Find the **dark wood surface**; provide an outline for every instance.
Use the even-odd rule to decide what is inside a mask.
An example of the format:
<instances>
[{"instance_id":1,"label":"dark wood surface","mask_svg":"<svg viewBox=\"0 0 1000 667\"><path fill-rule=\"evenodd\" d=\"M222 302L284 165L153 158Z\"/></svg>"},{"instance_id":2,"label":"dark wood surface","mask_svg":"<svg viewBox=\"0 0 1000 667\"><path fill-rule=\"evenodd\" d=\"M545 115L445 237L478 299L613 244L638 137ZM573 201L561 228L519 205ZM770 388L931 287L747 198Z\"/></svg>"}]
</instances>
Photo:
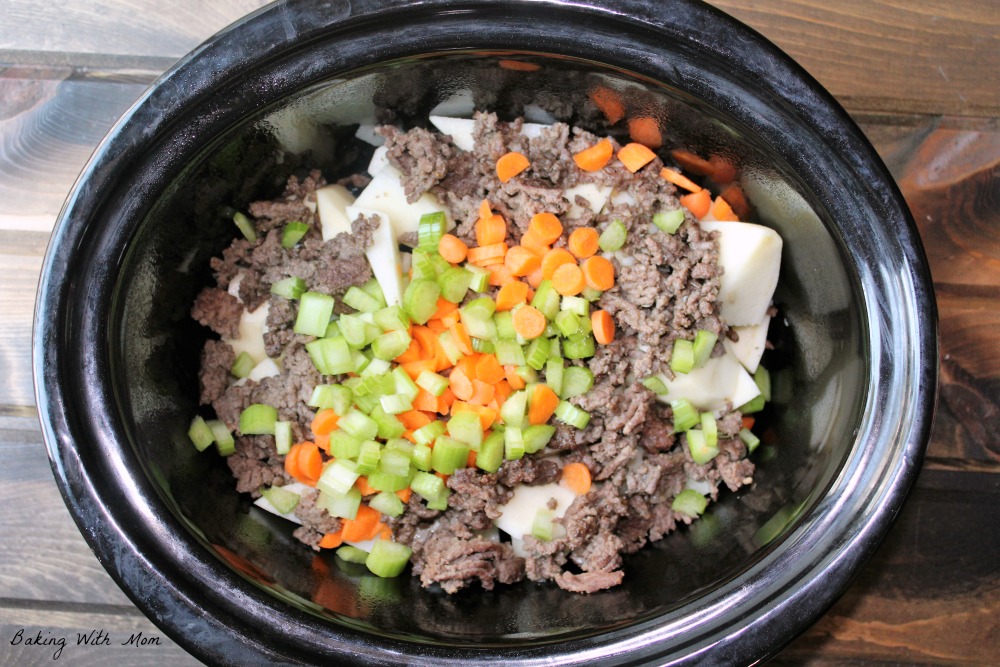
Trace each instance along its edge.
<instances>
[{"instance_id":1,"label":"dark wood surface","mask_svg":"<svg viewBox=\"0 0 1000 667\"><path fill-rule=\"evenodd\" d=\"M719 0L714 4L751 25L789 52L845 105L884 158L910 204L930 260L940 312L941 372L940 399L927 459L914 492L881 548L846 594L816 624L778 656L777 664L838 665L1000 665L1000 172L1000 3L990 0L840 0ZM101 567L74 526L52 479L37 423L30 371L30 330L35 286L48 236L63 200L93 147L151 79L216 29L263 4L255 0L181 1L121 0L54 3L37 0L0 0L0 314L0 562L0 665L49 664L58 645L27 646L23 639L68 639L58 661L68 664L197 664L137 611ZM76 646L77 632L107 631L112 645ZM136 633L160 643L121 645Z\"/></svg>"}]
</instances>

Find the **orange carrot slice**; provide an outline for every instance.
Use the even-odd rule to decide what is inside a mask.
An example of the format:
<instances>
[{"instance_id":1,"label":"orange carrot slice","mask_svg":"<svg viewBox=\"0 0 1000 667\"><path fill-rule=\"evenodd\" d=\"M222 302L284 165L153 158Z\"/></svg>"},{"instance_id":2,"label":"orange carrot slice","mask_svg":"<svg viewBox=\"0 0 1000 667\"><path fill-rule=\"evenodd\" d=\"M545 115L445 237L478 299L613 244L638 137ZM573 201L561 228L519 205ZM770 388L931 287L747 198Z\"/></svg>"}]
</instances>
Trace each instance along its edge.
<instances>
[{"instance_id":1,"label":"orange carrot slice","mask_svg":"<svg viewBox=\"0 0 1000 667\"><path fill-rule=\"evenodd\" d=\"M599 248L599 234L595 228L591 227L579 227L570 234L567 245L570 252L578 258L585 259L596 254Z\"/></svg>"},{"instance_id":2,"label":"orange carrot slice","mask_svg":"<svg viewBox=\"0 0 1000 667\"><path fill-rule=\"evenodd\" d=\"M584 495L591 489L592 479L589 468L584 464L580 462L572 462L563 467L561 481L565 486L578 495Z\"/></svg>"},{"instance_id":3,"label":"orange carrot slice","mask_svg":"<svg viewBox=\"0 0 1000 667\"><path fill-rule=\"evenodd\" d=\"M528 158L521 153L512 151L505 154L499 158L496 164L496 173L498 178L502 183L506 183L512 178L518 175L528 169L530 165Z\"/></svg>"},{"instance_id":4,"label":"orange carrot slice","mask_svg":"<svg viewBox=\"0 0 1000 667\"><path fill-rule=\"evenodd\" d=\"M624 145L618 152L618 158L630 172L634 173L650 162L656 157L655 153L643 144L634 142Z\"/></svg>"},{"instance_id":5,"label":"orange carrot slice","mask_svg":"<svg viewBox=\"0 0 1000 667\"><path fill-rule=\"evenodd\" d=\"M614 266L610 261L601 256L593 256L584 261L581 268L587 285L593 289L603 291L607 290L614 286Z\"/></svg>"},{"instance_id":6,"label":"orange carrot slice","mask_svg":"<svg viewBox=\"0 0 1000 667\"><path fill-rule=\"evenodd\" d=\"M614 150L611 141L606 138L596 144L573 155L574 161L580 169L590 172L594 172L599 171L605 167L613 155Z\"/></svg>"}]
</instances>

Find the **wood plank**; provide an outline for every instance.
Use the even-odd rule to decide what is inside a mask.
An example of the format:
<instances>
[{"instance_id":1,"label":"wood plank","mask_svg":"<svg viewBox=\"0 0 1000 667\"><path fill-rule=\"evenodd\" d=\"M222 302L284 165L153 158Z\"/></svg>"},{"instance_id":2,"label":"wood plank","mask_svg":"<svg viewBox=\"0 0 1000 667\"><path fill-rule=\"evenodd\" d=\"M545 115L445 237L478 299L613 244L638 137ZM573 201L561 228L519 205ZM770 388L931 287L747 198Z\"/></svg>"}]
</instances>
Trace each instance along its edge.
<instances>
[{"instance_id":1,"label":"wood plank","mask_svg":"<svg viewBox=\"0 0 1000 667\"><path fill-rule=\"evenodd\" d=\"M186 666L201 664L165 635L133 607L28 604L0 599L0 641L4 647L0 654L0 667L25 667L38 665L69 664L79 667L104 667L109 664L124 667L144 667L151 664Z\"/></svg>"},{"instance_id":2,"label":"wood plank","mask_svg":"<svg viewBox=\"0 0 1000 667\"><path fill-rule=\"evenodd\" d=\"M1000 70L1000 4L975 0L925 0L907 3L896 0L842 0L834 3L817 0L711 0L712 4L753 27L786 51L848 108L883 111L995 116L1000 110L1000 88L996 84L996 75Z\"/></svg>"},{"instance_id":3,"label":"wood plank","mask_svg":"<svg viewBox=\"0 0 1000 667\"><path fill-rule=\"evenodd\" d=\"M31 366L31 333L35 294L42 261L41 255L10 255L0 254L0 311L4 316L0 318L0 367L3 371L4 380L0 384L0 406L33 406L35 402Z\"/></svg>"}]
</instances>

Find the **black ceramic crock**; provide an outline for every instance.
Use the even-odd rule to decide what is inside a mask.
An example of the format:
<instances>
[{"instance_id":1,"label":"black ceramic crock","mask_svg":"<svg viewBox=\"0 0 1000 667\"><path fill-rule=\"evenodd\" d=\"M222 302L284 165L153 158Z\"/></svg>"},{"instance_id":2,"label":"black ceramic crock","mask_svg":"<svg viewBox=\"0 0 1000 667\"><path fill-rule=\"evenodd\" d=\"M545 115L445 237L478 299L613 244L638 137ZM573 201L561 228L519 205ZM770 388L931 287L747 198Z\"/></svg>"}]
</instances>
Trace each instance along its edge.
<instances>
[{"instance_id":1,"label":"black ceramic crock","mask_svg":"<svg viewBox=\"0 0 1000 667\"><path fill-rule=\"evenodd\" d=\"M62 210L44 265L35 318L34 361L38 407L55 476L71 512L98 558L133 601L164 631L200 659L218 664L674 664L748 664L772 655L818 617L845 588L890 527L918 471L929 431L936 381L935 313L928 272L913 223L888 173L849 116L804 71L751 29L693 0L457 1L288 0L266 7L209 40L157 81L119 122L97 150ZM656 117L669 146L723 156L735 166L758 220L777 228L785 240L775 350L769 355L776 386L753 489L724 497L700 522L626 559L623 586L587 597L532 583L448 596L407 578L379 580L300 546L280 520L267 517L234 492L225 464L209 452L199 456L184 436L197 407L197 354L205 334L187 316L193 297L210 278L208 263L234 233L226 216L253 198L272 195L292 162L273 162L277 126L297 125L319 133L312 160L345 173L364 165L371 148L352 138L358 123L425 124L428 110L446 98L465 99L508 115L534 110L620 137L623 125L604 125L585 94L599 84L621 91L628 115ZM528 66L502 67L499 60L515 60Z\"/></svg>"}]
</instances>

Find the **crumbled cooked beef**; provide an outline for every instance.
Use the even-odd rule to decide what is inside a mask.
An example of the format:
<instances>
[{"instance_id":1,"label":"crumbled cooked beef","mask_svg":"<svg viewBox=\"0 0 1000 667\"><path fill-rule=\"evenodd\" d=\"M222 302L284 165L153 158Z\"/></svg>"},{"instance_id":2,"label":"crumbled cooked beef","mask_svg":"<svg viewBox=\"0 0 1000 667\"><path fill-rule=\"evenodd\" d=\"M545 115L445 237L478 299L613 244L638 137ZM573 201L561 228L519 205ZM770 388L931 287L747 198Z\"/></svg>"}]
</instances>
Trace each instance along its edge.
<instances>
[{"instance_id":1,"label":"crumbled cooked beef","mask_svg":"<svg viewBox=\"0 0 1000 667\"><path fill-rule=\"evenodd\" d=\"M235 338L239 336L239 328L243 307L239 300L225 290L217 288L206 287L197 296L191 310L191 316L203 326L208 326L219 335L230 338Z\"/></svg>"},{"instance_id":2,"label":"crumbled cooked beef","mask_svg":"<svg viewBox=\"0 0 1000 667\"><path fill-rule=\"evenodd\" d=\"M204 405L212 403L223 395L231 379L231 370L236 356L231 346L223 341L213 340L207 340L202 351L200 364L201 372L199 376L201 390L200 395L200 403Z\"/></svg>"},{"instance_id":3,"label":"crumbled cooked beef","mask_svg":"<svg viewBox=\"0 0 1000 667\"><path fill-rule=\"evenodd\" d=\"M498 477L494 474L486 474L475 468L464 468L456 470L448 479L447 486L453 492L449 499L449 509L461 513L464 524L475 530L484 530L492 526L492 521L500 516L498 508L510 499L511 493L508 489L498 485Z\"/></svg>"},{"instance_id":4,"label":"crumbled cooked beef","mask_svg":"<svg viewBox=\"0 0 1000 667\"><path fill-rule=\"evenodd\" d=\"M293 532L293 536L314 549L319 550L319 541L328 533L334 533L340 530L342 524L341 519L332 516L324 509L316 504L320 493L314 489L308 489L301 494L299 501L294 510L296 516L302 521L302 525Z\"/></svg>"},{"instance_id":5,"label":"crumbled cooked beef","mask_svg":"<svg viewBox=\"0 0 1000 667\"><path fill-rule=\"evenodd\" d=\"M237 436L235 444L236 452L225 459L237 481L237 492L248 493L258 498L262 486L282 485L291 481L284 469L283 458L277 454L273 446L273 437L255 436Z\"/></svg>"},{"instance_id":6,"label":"crumbled cooked beef","mask_svg":"<svg viewBox=\"0 0 1000 667\"><path fill-rule=\"evenodd\" d=\"M549 459L540 459L533 457L523 457L519 459L504 461L497 473L497 478L500 483L507 487L513 488L519 484L532 485L546 484L558 480L561 474L561 470L557 462Z\"/></svg>"},{"instance_id":7,"label":"crumbled cooked beef","mask_svg":"<svg viewBox=\"0 0 1000 667\"><path fill-rule=\"evenodd\" d=\"M599 571L576 574L568 572L561 572L554 577L555 582L564 590L581 593L592 593L616 586L624 579L624 573L620 570L608 572Z\"/></svg>"},{"instance_id":8,"label":"crumbled cooked beef","mask_svg":"<svg viewBox=\"0 0 1000 667\"><path fill-rule=\"evenodd\" d=\"M437 583L448 593L454 593L478 580L485 590L492 590L495 582L512 583L521 579L524 574L524 560L514 554L510 545L481 537L459 538L443 530L431 532L421 551L424 557L421 563L419 574L422 585L427 586Z\"/></svg>"}]
</instances>

